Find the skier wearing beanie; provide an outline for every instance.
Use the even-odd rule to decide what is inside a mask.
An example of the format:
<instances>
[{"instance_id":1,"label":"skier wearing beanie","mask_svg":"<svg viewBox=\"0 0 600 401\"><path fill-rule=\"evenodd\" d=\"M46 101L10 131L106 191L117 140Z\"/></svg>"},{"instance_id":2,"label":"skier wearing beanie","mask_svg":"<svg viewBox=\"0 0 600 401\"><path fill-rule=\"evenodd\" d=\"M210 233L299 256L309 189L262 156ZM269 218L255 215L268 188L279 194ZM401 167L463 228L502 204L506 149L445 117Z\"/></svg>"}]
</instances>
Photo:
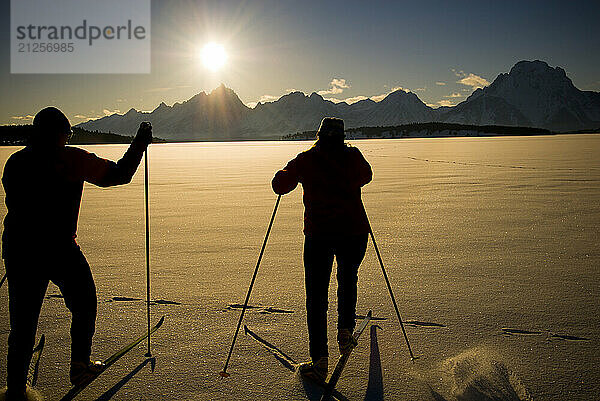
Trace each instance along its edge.
<instances>
[{"instance_id":1,"label":"skier wearing beanie","mask_svg":"<svg viewBox=\"0 0 600 401\"><path fill-rule=\"evenodd\" d=\"M76 229L84 182L106 187L129 183L137 168L148 145L153 140L151 123L142 123L134 139L122 158L117 163L99 157L82 149L65 145L72 134L71 126L66 116L58 108L48 107L37 113L33 121L34 131L26 147L11 155L5 165L2 181L4 187L7 210L2 238L2 254L7 274L9 294L10 334L8 340L7 373L7 400L24 400L25 396L27 371L35 338L39 315L46 290L50 280L58 286L72 315L70 381L75 385L85 382L103 366L90 361L92 339L95 329L97 305L95 284L89 266L76 241Z\"/></svg>"},{"instance_id":2,"label":"skier wearing beanie","mask_svg":"<svg viewBox=\"0 0 600 401\"><path fill-rule=\"evenodd\" d=\"M338 301L338 342L340 353L346 353L354 343L352 332L355 326L355 315L357 295L358 268L364 257L370 228L361 198L361 188L372 180L371 168L358 149L344 143L344 120L328 117L323 119L317 133L318 140L310 149L299 154L273 177L272 186L274 192L281 195L291 192L300 182L303 186L304 220L304 257L307 321L311 362L301 364L300 373L318 380L325 380L328 370L327 322L328 290L334 255L337 261Z\"/></svg>"}]
</instances>

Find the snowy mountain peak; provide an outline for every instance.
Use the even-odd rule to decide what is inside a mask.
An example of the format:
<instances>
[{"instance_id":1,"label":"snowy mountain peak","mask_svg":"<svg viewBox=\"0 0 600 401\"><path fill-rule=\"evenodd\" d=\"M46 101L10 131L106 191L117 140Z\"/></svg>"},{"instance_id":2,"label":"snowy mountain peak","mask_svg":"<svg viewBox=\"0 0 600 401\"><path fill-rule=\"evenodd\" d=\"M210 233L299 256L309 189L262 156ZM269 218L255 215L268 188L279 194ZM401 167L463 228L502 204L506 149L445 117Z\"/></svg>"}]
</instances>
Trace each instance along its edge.
<instances>
[{"instance_id":1,"label":"snowy mountain peak","mask_svg":"<svg viewBox=\"0 0 600 401\"><path fill-rule=\"evenodd\" d=\"M169 107L165 102L161 102L158 107L155 108L153 112L155 111L168 109Z\"/></svg>"},{"instance_id":2,"label":"snowy mountain peak","mask_svg":"<svg viewBox=\"0 0 600 401\"><path fill-rule=\"evenodd\" d=\"M423 103L414 93L406 91L402 89L399 89L393 92L392 92L385 97L381 102L390 102L399 101L407 103L415 103L413 102Z\"/></svg>"},{"instance_id":3,"label":"snowy mountain peak","mask_svg":"<svg viewBox=\"0 0 600 401\"><path fill-rule=\"evenodd\" d=\"M292 105L296 105L304 103L308 97L302 92L298 91L294 91L282 96L277 100L264 103L270 105L278 103L283 104Z\"/></svg>"},{"instance_id":4,"label":"snowy mountain peak","mask_svg":"<svg viewBox=\"0 0 600 401\"><path fill-rule=\"evenodd\" d=\"M549 74L553 74L557 76L561 76L566 77L566 72L562 68L558 67L553 68L549 66L546 62L538 60L530 61L525 60L517 62L510 71L509 75L520 74L531 74L536 75Z\"/></svg>"},{"instance_id":5,"label":"snowy mountain peak","mask_svg":"<svg viewBox=\"0 0 600 401\"><path fill-rule=\"evenodd\" d=\"M183 104L195 102L200 102L204 100L204 98L208 96L204 91L202 91L200 92L189 99L183 102Z\"/></svg>"},{"instance_id":6,"label":"snowy mountain peak","mask_svg":"<svg viewBox=\"0 0 600 401\"><path fill-rule=\"evenodd\" d=\"M508 74L502 73L486 88L478 89L463 102L447 113L444 121L452 122L471 121L476 120L480 124L517 125L528 125L559 130L566 130L578 127L592 127L598 124L599 106L591 99L593 97L577 89L567 76L565 70L559 67L551 67L545 61L537 60L533 61L521 61L515 64Z\"/></svg>"},{"instance_id":7,"label":"snowy mountain peak","mask_svg":"<svg viewBox=\"0 0 600 401\"><path fill-rule=\"evenodd\" d=\"M237 97L235 93L232 89L228 88L222 83L217 87L211 91L209 96L230 96L234 95Z\"/></svg>"}]
</instances>

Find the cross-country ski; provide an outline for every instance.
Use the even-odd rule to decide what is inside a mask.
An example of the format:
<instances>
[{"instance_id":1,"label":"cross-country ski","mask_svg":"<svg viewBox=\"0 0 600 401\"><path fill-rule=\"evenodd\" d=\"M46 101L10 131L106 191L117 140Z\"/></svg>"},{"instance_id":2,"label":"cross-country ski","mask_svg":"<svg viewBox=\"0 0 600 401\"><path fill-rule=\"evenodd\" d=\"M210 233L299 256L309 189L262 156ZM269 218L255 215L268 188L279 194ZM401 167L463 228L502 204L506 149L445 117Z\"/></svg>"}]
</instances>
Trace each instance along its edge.
<instances>
[{"instance_id":1,"label":"cross-country ski","mask_svg":"<svg viewBox=\"0 0 600 401\"><path fill-rule=\"evenodd\" d=\"M335 368L329 379L326 383L325 390L321 398L321 401L327 401L331 399L334 390L337 383L341 376L342 372L346 365L351 353L356 346L357 345L352 345L347 352L341 355ZM353 334L353 339L357 342L360 336L367 326L371 319L373 311L369 310L365 318L361 322Z\"/></svg>"},{"instance_id":2,"label":"cross-country ski","mask_svg":"<svg viewBox=\"0 0 600 401\"><path fill-rule=\"evenodd\" d=\"M296 373L298 368L298 363L292 358L277 347L268 341L259 336L246 326L244 326L244 333L255 340L272 354L281 364L292 372ZM311 378L300 375L303 379L307 379L324 390L327 383ZM335 390L334 390L332 394L334 398L340 401L348 401L348 399L342 394Z\"/></svg>"},{"instance_id":3,"label":"cross-country ski","mask_svg":"<svg viewBox=\"0 0 600 401\"><path fill-rule=\"evenodd\" d=\"M27 380L27 384L29 387L33 387L36 385L39 371L39 366L42 353L44 348L45 342L45 335L42 335L37 345L33 350L32 356L28 372Z\"/></svg>"},{"instance_id":4,"label":"cross-country ski","mask_svg":"<svg viewBox=\"0 0 600 401\"><path fill-rule=\"evenodd\" d=\"M67 394L60 399L60 401L65 401L72 400L100 375L127 353L155 332L162 326L165 317L163 316L154 327L151 328L149 332L147 332L124 347L105 360L103 362L104 368L88 381L78 386L74 386Z\"/></svg>"}]
</instances>

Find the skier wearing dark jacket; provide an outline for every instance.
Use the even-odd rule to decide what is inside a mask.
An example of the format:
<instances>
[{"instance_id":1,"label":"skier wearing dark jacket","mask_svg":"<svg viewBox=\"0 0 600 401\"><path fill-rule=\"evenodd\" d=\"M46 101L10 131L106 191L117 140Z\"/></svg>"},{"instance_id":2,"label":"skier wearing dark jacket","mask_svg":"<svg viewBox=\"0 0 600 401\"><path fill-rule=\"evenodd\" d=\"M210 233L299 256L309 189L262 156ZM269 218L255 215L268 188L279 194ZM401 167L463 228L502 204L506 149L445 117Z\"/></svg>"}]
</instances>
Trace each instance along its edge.
<instances>
[{"instance_id":1,"label":"skier wearing dark jacket","mask_svg":"<svg viewBox=\"0 0 600 401\"><path fill-rule=\"evenodd\" d=\"M358 268L365 254L370 227L361 198L361 188L372 180L371 168L358 149L344 143L344 125L341 119L324 117L317 133L318 141L308 150L301 153L276 174L272 181L273 190L278 194L285 194L293 190L299 182L303 185L304 221L304 257L307 321L311 362L301 365L300 370L304 374L323 380L327 375L328 367L327 324L328 289L334 256L337 260L338 302L338 343L341 353L347 352L353 342L352 333L355 326L355 313L357 297Z\"/></svg>"},{"instance_id":2,"label":"skier wearing dark jacket","mask_svg":"<svg viewBox=\"0 0 600 401\"><path fill-rule=\"evenodd\" d=\"M96 291L90 268L75 239L84 181L103 187L114 186L130 182L152 137L151 123L142 123L133 141L124 155L117 163L99 157L80 148L65 146L72 133L69 121L61 111L53 107L47 107L36 115L33 122L35 132L26 147L11 155L5 165L2 180L7 208L2 239L2 255L6 268L9 290L10 335L8 341L7 374L7 399L24 399L27 372L35 337L40 310L50 280L58 286L72 315L71 332L71 362L70 377L73 384L84 381L102 366L90 362L92 338L95 330L96 308Z\"/></svg>"}]
</instances>

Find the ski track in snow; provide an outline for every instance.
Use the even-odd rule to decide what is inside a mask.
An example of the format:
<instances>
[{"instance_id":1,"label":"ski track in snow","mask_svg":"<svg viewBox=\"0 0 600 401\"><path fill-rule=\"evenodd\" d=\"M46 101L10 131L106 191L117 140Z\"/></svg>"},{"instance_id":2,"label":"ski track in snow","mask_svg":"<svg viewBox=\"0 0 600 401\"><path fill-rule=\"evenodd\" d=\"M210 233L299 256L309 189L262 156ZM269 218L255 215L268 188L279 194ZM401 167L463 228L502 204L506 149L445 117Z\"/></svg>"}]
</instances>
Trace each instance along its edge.
<instances>
[{"instance_id":1,"label":"ski track in snow","mask_svg":"<svg viewBox=\"0 0 600 401\"><path fill-rule=\"evenodd\" d=\"M296 311L285 309L272 307L270 306L264 307L266 306L247 305L245 310L253 309L258 310L258 313L263 314L291 314ZM243 305L234 303L227 306L224 310L225 311L235 310L239 310L243 309Z\"/></svg>"},{"instance_id":2,"label":"ski track in snow","mask_svg":"<svg viewBox=\"0 0 600 401\"><path fill-rule=\"evenodd\" d=\"M560 340L579 341L589 341L589 338L575 336L569 335L553 334L549 337L552 339L553 338L562 339Z\"/></svg>"},{"instance_id":3,"label":"ski track in snow","mask_svg":"<svg viewBox=\"0 0 600 401\"><path fill-rule=\"evenodd\" d=\"M151 300L150 303L152 305L181 305L181 303L179 302L161 299L157 299L155 300Z\"/></svg>"},{"instance_id":4,"label":"ski track in snow","mask_svg":"<svg viewBox=\"0 0 600 401\"><path fill-rule=\"evenodd\" d=\"M129 302L142 301L142 299L141 298L137 298L121 296L115 296L106 301L107 302ZM150 300L150 305L181 305L181 303L179 302L161 299Z\"/></svg>"},{"instance_id":5,"label":"ski track in snow","mask_svg":"<svg viewBox=\"0 0 600 401\"><path fill-rule=\"evenodd\" d=\"M493 164L465 162L449 160L436 160L423 158L419 158L410 156L405 156L405 158L416 161L420 161L430 163L452 164L456 165L469 166L487 167L498 168L515 169L528 170L541 170L537 167L515 165ZM551 170L556 171L592 171L597 169L590 167L588 169L572 168L551 168ZM543 169L548 171L548 168Z\"/></svg>"},{"instance_id":6,"label":"ski track in snow","mask_svg":"<svg viewBox=\"0 0 600 401\"><path fill-rule=\"evenodd\" d=\"M114 296L104 302L112 303L113 302L132 302L143 301L142 298L138 298L123 296ZM150 305L181 305L180 302L162 299L155 299L150 301ZM45 299L64 299L64 296L61 294L54 293L46 296ZM290 311L285 313L291 313Z\"/></svg>"},{"instance_id":7,"label":"ski track in snow","mask_svg":"<svg viewBox=\"0 0 600 401\"><path fill-rule=\"evenodd\" d=\"M378 317L372 316L370 320L373 321L384 321L388 319L389 318L383 317ZM365 315L356 315L356 319L364 319L365 317Z\"/></svg>"},{"instance_id":8,"label":"ski track in snow","mask_svg":"<svg viewBox=\"0 0 600 401\"><path fill-rule=\"evenodd\" d=\"M112 301L120 302L124 302L139 301L143 300L141 298L137 298L120 296L115 296L110 299L106 301L109 302L114 302Z\"/></svg>"},{"instance_id":9,"label":"ski track in snow","mask_svg":"<svg viewBox=\"0 0 600 401\"><path fill-rule=\"evenodd\" d=\"M589 341L589 338L583 337L567 334L561 334L553 333L549 331L536 331L528 330L513 328L502 328L501 331L503 335L510 336L541 336L546 334L546 339L549 341L553 339L557 339L571 341Z\"/></svg>"},{"instance_id":10,"label":"ski track in snow","mask_svg":"<svg viewBox=\"0 0 600 401\"><path fill-rule=\"evenodd\" d=\"M544 334L540 331L532 331L520 329L510 328L503 328L501 329L503 333L503 334L512 335L539 335Z\"/></svg>"},{"instance_id":11,"label":"ski track in snow","mask_svg":"<svg viewBox=\"0 0 600 401\"><path fill-rule=\"evenodd\" d=\"M423 327L438 328L442 328L447 327L444 325L439 323L431 322L427 322L415 320L410 320L408 321L404 321L405 325L413 327Z\"/></svg>"}]
</instances>

